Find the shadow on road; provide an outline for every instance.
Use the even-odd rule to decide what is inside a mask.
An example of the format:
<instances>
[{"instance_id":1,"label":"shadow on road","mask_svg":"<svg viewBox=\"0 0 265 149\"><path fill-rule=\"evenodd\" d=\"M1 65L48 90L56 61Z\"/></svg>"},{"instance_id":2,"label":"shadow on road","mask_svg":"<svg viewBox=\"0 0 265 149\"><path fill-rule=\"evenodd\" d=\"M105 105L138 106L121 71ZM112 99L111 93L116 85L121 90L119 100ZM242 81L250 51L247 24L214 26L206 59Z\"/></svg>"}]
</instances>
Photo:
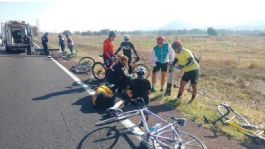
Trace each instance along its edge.
<instances>
[{"instance_id":1,"label":"shadow on road","mask_svg":"<svg viewBox=\"0 0 265 149\"><path fill-rule=\"evenodd\" d=\"M70 89L61 91L55 92L42 96L31 99L33 100L46 100L52 97L64 95L71 94L81 93L85 91L83 88L77 88L73 89Z\"/></svg>"},{"instance_id":2,"label":"shadow on road","mask_svg":"<svg viewBox=\"0 0 265 149\"><path fill-rule=\"evenodd\" d=\"M77 149L82 149L82 147L85 143L88 140L86 139L91 139L92 142L96 143L100 142L100 144L108 144L108 147L106 148L110 149L115 148L115 146L119 140L120 138L124 138L127 143L130 147L131 148L138 148L129 137L128 135L133 135L129 130L128 128L124 128L119 130L115 127L117 126L112 126L114 127L105 127L99 128L90 132L82 138L80 142L78 144ZM104 137L100 139L96 139L96 138L92 136L92 134L97 132L98 131L103 131L103 129L106 133L105 137ZM104 142L109 140L113 140L111 144L108 142ZM91 142L87 143L90 144ZM84 148L86 148L85 146Z\"/></svg>"},{"instance_id":3,"label":"shadow on road","mask_svg":"<svg viewBox=\"0 0 265 149\"><path fill-rule=\"evenodd\" d=\"M104 114L106 110L107 109L100 109L93 107L91 100L92 100L92 96L88 96L84 97L78 100L74 103L71 105L80 105L81 107L80 111L83 113L93 113Z\"/></svg>"},{"instance_id":4,"label":"shadow on road","mask_svg":"<svg viewBox=\"0 0 265 149\"><path fill-rule=\"evenodd\" d=\"M210 128L212 129L208 129L212 132L212 135L204 136L203 137L207 138L214 139L218 138L220 136L224 136L225 135L224 132L221 132L223 131L217 128Z\"/></svg>"},{"instance_id":5,"label":"shadow on road","mask_svg":"<svg viewBox=\"0 0 265 149\"><path fill-rule=\"evenodd\" d=\"M203 136L203 137L211 139L217 139L219 137L226 136L229 140L233 140L234 139L230 136L226 134L220 129L217 127L213 127L215 128L211 128L210 131L211 131L213 135ZM240 145L247 149L263 149L265 148L265 144L257 144L253 141L246 140L245 142L241 142Z\"/></svg>"},{"instance_id":6,"label":"shadow on road","mask_svg":"<svg viewBox=\"0 0 265 149\"><path fill-rule=\"evenodd\" d=\"M92 80L88 79L90 80L81 81L84 83L89 85L91 89L95 89L94 90L101 85L105 84L105 82L103 81L99 81L94 79ZM75 82L71 84L73 85L71 86L78 86L80 85L76 82Z\"/></svg>"},{"instance_id":7,"label":"shadow on road","mask_svg":"<svg viewBox=\"0 0 265 149\"><path fill-rule=\"evenodd\" d=\"M160 104L162 105L153 105L149 106L149 108L152 112L157 114L161 112L165 112L175 110L175 107L166 105L164 104Z\"/></svg>"},{"instance_id":8,"label":"shadow on road","mask_svg":"<svg viewBox=\"0 0 265 149\"><path fill-rule=\"evenodd\" d=\"M248 149L264 149L265 148L265 144L259 145L249 142L243 142L239 144L243 145L242 146Z\"/></svg>"}]
</instances>

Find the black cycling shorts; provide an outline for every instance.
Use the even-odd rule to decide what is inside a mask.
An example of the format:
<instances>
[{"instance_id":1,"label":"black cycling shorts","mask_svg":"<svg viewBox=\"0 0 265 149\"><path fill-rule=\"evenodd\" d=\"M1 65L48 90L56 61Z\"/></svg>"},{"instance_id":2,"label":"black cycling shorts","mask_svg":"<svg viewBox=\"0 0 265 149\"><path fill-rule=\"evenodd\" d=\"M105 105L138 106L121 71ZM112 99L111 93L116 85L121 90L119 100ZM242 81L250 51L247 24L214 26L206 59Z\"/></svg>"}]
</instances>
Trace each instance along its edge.
<instances>
[{"instance_id":1,"label":"black cycling shorts","mask_svg":"<svg viewBox=\"0 0 265 149\"><path fill-rule=\"evenodd\" d=\"M153 67L153 73L157 72L161 70L163 72L167 72L168 67L168 63L162 63L156 62L156 66Z\"/></svg>"},{"instance_id":2,"label":"black cycling shorts","mask_svg":"<svg viewBox=\"0 0 265 149\"><path fill-rule=\"evenodd\" d=\"M199 73L200 73L199 69L195 70L194 70L187 72L186 71L182 77L182 80L186 82L187 82L191 81L191 84L197 84L199 77Z\"/></svg>"},{"instance_id":3,"label":"black cycling shorts","mask_svg":"<svg viewBox=\"0 0 265 149\"><path fill-rule=\"evenodd\" d=\"M95 100L96 105L94 105L98 108L107 108L112 107L115 103L115 97L113 96L108 96L103 93L99 93L96 98L96 102Z\"/></svg>"}]
</instances>

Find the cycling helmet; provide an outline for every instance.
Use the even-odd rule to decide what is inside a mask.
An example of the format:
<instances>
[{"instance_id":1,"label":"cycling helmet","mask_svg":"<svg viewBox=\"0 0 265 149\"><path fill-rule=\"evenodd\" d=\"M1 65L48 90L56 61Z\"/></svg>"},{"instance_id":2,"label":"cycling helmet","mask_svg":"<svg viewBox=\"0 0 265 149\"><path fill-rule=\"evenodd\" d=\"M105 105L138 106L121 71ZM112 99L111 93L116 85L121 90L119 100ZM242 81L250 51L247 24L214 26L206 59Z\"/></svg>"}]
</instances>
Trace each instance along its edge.
<instances>
[{"instance_id":1,"label":"cycling helmet","mask_svg":"<svg viewBox=\"0 0 265 149\"><path fill-rule=\"evenodd\" d=\"M163 44L164 40L165 42L165 37L163 36L158 36L156 39L157 43L159 44Z\"/></svg>"},{"instance_id":2,"label":"cycling helmet","mask_svg":"<svg viewBox=\"0 0 265 149\"><path fill-rule=\"evenodd\" d=\"M182 45L181 41L177 40L173 42L172 47L172 48L176 50L178 47L182 46Z\"/></svg>"},{"instance_id":3,"label":"cycling helmet","mask_svg":"<svg viewBox=\"0 0 265 149\"><path fill-rule=\"evenodd\" d=\"M144 75L146 70L145 69L144 67L138 67L136 70L138 76L143 76Z\"/></svg>"},{"instance_id":4,"label":"cycling helmet","mask_svg":"<svg viewBox=\"0 0 265 149\"><path fill-rule=\"evenodd\" d=\"M116 37L116 33L114 31L110 31L109 33L109 37Z\"/></svg>"},{"instance_id":5,"label":"cycling helmet","mask_svg":"<svg viewBox=\"0 0 265 149\"><path fill-rule=\"evenodd\" d=\"M130 38L130 36L128 35L124 35L124 40L129 40Z\"/></svg>"}]
</instances>

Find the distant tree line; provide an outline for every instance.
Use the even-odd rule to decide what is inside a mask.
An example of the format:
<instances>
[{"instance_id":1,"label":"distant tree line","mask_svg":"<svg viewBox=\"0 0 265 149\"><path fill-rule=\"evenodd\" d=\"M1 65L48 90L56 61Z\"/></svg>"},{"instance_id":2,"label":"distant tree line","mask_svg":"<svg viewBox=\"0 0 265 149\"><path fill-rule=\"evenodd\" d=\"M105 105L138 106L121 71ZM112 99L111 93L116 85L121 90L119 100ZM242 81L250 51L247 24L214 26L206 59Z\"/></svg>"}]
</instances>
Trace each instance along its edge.
<instances>
[{"instance_id":1,"label":"distant tree line","mask_svg":"<svg viewBox=\"0 0 265 149\"><path fill-rule=\"evenodd\" d=\"M186 30L188 29L176 30L156 30L144 31L140 30L130 31L121 31L113 30L115 31L120 35L128 34L131 35L207 35L211 36L224 35L258 35L262 33L264 33L264 31L254 30L242 30L238 31L222 29L215 29L211 27L210 27L205 30L201 29L192 29ZM77 31L71 32L70 30L66 30L61 33L65 35L68 34L73 34L85 36L105 35L108 35L110 29L101 29L103 30L95 31L90 30L84 31Z\"/></svg>"}]
</instances>

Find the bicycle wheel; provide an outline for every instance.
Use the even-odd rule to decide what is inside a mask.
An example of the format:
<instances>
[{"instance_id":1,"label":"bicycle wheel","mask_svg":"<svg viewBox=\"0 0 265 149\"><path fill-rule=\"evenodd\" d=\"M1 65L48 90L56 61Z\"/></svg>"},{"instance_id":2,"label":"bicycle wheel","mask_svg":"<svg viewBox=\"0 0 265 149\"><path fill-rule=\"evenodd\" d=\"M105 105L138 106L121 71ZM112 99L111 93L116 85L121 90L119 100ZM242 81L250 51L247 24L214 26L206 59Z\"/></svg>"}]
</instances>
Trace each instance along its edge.
<instances>
[{"instance_id":1,"label":"bicycle wheel","mask_svg":"<svg viewBox=\"0 0 265 149\"><path fill-rule=\"evenodd\" d=\"M119 114L115 117L114 117L107 119L103 120L95 124L96 126L100 126L103 125L108 124L119 121L124 120L137 115L139 114L139 111L130 111L128 112L124 112Z\"/></svg>"},{"instance_id":2,"label":"bicycle wheel","mask_svg":"<svg viewBox=\"0 0 265 149\"><path fill-rule=\"evenodd\" d=\"M66 55L62 55L61 58L64 60L69 60L71 58L69 54L64 54Z\"/></svg>"},{"instance_id":3,"label":"bicycle wheel","mask_svg":"<svg viewBox=\"0 0 265 149\"><path fill-rule=\"evenodd\" d=\"M142 67L144 67L146 71L144 77L146 80L150 75L150 71L148 67L144 64L138 64L134 65L132 74L134 75L132 76L137 76L137 71L136 73L137 68Z\"/></svg>"},{"instance_id":4,"label":"bicycle wheel","mask_svg":"<svg viewBox=\"0 0 265 149\"><path fill-rule=\"evenodd\" d=\"M194 136L188 133L180 131L177 131L177 134L171 130L167 130L169 131L164 131L158 134L159 137L154 138L154 140L153 144L154 148L158 148L160 147L170 149L174 149L178 148L183 149L189 148L194 149L207 149L206 145L204 143Z\"/></svg>"},{"instance_id":5,"label":"bicycle wheel","mask_svg":"<svg viewBox=\"0 0 265 149\"><path fill-rule=\"evenodd\" d=\"M94 78L100 81L103 81L105 78L106 73L106 69L104 65L105 64L103 64L100 62L95 62L93 66L92 67L92 71Z\"/></svg>"},{"instance_id":6,"label":"bicycle wheel","mask_svg":"<svg viewBox=\"0 0 265 149\"><path fill-rule=\"evenodd\" d=\"M230 110L230 113L226 116L224 116L225 114L227 111L226 107L222 106L224 105L219 105L217 108L218 112L220 115L225 117L226 120L232 119L236 121L241 127L249 127L249 130L252 126L253 127L248 121L246 118L236 112L230 107L229 106Z\"/></svg>"},{"instance_id":7,"label":"bicycle wheel","mask_svg":"<svg viewBox=\"0 0 265 149\"><path fill-rule=\"evenodd\" d=\"M63 53L61 52L58 53L54 55L53 56L54 59L58 59L58 58L62 57Z\"/></svg>"},{"instance_id":8,"label":"bicycle wheel","mask_svg":"<svg viewBox=\"0 0 265 149\"><path fill-rule=\"evenodd\" d=\"M79 60L79 64L87 63L92 65L96 62L95 61L93 58L89 57L83 57Z\"/></svg>"},{"instance_id":9,"label":"bicycle wheel","mask_svg":"<svg viewBox=\"0 0 265 149\"><path fill-rule=\"evenodd\" d=\"M76 58L76 54L65 54L67 55L63 55L62 58L62 59L67 60L71 59L72 58Z\"/></svg>"}]
</instances>

